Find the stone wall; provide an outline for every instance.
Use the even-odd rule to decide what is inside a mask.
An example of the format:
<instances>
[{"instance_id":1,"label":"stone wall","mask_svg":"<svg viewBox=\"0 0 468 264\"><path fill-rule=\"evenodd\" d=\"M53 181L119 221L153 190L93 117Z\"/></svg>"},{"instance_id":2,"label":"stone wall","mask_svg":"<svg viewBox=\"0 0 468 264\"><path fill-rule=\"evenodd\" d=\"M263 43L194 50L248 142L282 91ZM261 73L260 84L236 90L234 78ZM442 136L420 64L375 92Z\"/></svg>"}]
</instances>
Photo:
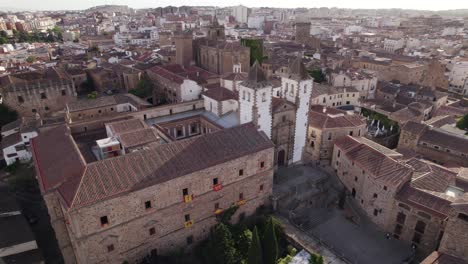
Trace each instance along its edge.
<instances>
[{"instance_id":1,"label":"stone wall","mask_svg":"<svg viewBox=\"0 0 468 264\"><path fill-rule=\"evenodd\" d=\"M15 110L22 116L27 116L34 117L37 112L42 116L51 114L51 113L65 110L66 104L76 100L76 92L71 81L52 81L50 82L42 83L41 85L33 83L16 88L12 86L4 89L3 96L3 103Z\"/></svg>"},{"instance_id":2,"label":"stone wall","mask_svg":"<svg viewBox=\"0 0 468 264\"><path fill-rule=\"evenodd\" d=\"M233 160L159 184L149 186L141 190L122 194L109 200L100 201L93 205L71 211L67 215L70 236L77 256L78 263L120 263L125 260L132 262L141 259L155 249L159 253L167 253L176 249L187 246L187 240L191 235L195 243L206 238L210 229L215 223L215 213L216 204L222 209L226 209L240 200L242 195L245 202L233 216L233 220L237 221L241 214L249 215L253 213L256 208L268 202L268 198L272 194L273 174L273 148ZM183 188L188 188L188 193L193 196L193 201L184 204L182 192ZM223 185L221 191L213 191L213 178L218 178L218 182ZM184 227L185 217L188 213L193 223L192 227ZM103 227L100 222L101 216L108 216L109 224ZM145 201L151 201L152 208L145 209ZM150 234L150 228L155 228L155 234Z\"/></svg>"}]
</instances>

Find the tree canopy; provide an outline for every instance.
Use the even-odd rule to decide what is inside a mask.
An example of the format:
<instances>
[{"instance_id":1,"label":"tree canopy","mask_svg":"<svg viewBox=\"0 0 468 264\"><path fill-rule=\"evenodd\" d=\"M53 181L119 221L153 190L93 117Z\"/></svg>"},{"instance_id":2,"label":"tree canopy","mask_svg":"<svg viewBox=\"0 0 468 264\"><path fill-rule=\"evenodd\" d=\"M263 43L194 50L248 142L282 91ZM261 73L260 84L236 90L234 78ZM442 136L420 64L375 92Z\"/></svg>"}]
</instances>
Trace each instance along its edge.
<instances>
[{"instance_id":1,"label":"tree canopy","mask_svg":"<svg viewBox=\"0 0 468 264\"><path fill-rule=\"evenodd\" d=\"M262 242L263 256L264 264L276 264L276 262L278 258L278 245L276 236L275 231L275 227L273 222L272 217L269 217L267 221L267 225L264 232Z\"/></svg>"},{"instance_id":2,"label":"tree canopy","mask_svg":"<svg viewBox=\"0 0 468 264\"><path fill-rule=\"evenodd\" d=\"M467 130L468 128L468 114L467 114L462 117L462 118L458 120L456 124L457 128L464 130Z\"/></svg>"},{"instance_id":3,"label":"tree canopy","mask_svg":"<svg viewBox=\"0 0 468 264\"><path fill-rule=\"evenodd\" d=\"M319 83L321 83L325 81L325 76L321 70L320 69L317 69L313 70L309 70L308 72L310 76L314 79L314 82Z\"/></svg>"},{"instance_id":4,"label":"tree canopy","mask_svg":"<svg viewBox=\"0 0 468 264\"><path fill-rule=\"evenodd\" d=\"M263 264L262 251L260 240L257 229L257 227L254 227L252 234L252 242L248 252L247 264Z\"/></svg>"}]
</instances>

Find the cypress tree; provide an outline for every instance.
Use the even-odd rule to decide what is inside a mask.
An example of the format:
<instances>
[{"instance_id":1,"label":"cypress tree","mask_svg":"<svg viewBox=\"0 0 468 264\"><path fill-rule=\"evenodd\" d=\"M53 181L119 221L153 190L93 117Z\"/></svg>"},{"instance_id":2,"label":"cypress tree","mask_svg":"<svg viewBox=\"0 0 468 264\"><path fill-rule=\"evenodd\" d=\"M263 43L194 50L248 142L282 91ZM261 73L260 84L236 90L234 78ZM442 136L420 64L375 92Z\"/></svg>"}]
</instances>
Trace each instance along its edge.
<instances>
[{"instance_id":1,"label":"cypress tree","mask_svg":"<svg viewBox=\"0 0 468 264\"><path fill-rule=\"evenodd\" d=\"M214 263L235 264L240 262L240 257L237 251L234 246L234 241L232 235L227 226L222 223L220 223L216 228L214 232L213 241L213 246L212 250Z\"/></svg>"},{"instance_id":2,"label":"cypress tree","mask_svg":"<svg viewBox=\"0 0 468 264\"><path fill-rule=\"evenodd\" d=\"M271 216L268 220L267 225L264 232L262 241L263 255L264 264L276 264L277 258L278 260L278 245L276 236L275 231L275 227L272 219Z\"/></svg>"},{"instance_id":3,"label":"cypress tree","mask_svg":"<svg viewBox=\"0 0 468 264\"><path fill-rule=\"evenodd\" d=\"M258 233L256 225L253 230L252 236L252 240L248 253L247 264L263 264L262 254L262 250Z\"/></svg>"}]
</instances>

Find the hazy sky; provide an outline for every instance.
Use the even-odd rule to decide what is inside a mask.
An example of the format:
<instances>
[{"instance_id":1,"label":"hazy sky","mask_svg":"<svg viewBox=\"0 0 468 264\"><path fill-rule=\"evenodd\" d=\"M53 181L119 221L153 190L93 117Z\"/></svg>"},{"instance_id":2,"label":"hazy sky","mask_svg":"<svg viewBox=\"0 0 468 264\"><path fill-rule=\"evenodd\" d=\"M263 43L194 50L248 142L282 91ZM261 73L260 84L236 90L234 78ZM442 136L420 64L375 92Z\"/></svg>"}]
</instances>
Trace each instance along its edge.
<instances>
[{"instance_id":1,"label":"hazy sky","mask_svg":"<svg viewBox=\"0 0 468 264\"><path fill-rule=\"evenodd\" d=\"M173 5L175 6L188 5L201 5L224 6L229 6L241 4L251 7L258 7L262 6L275 7L286 7L290 8L299 7L324 7L357 8L395 8L416 9L429 10L468 9L468 0L324 0L317 1L315 0L258 0L254 1L250 0L193 0L189 1L185 0L0 0L0 7L5 7L19 9L50 10L77 9L85 9L92 6L107 4L117 4L126 5L136 8L153 7Z\"/></svg>"}]
</instances>

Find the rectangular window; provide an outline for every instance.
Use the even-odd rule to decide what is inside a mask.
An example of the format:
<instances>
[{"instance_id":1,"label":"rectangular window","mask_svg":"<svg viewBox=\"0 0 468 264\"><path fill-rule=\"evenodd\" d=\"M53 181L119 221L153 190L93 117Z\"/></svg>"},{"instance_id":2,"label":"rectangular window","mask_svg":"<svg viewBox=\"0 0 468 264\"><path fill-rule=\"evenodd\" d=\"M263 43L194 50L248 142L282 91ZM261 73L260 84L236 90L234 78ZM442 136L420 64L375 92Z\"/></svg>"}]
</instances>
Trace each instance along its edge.
<instances>
[{"instance_id":1,"label":"rectangular window","mask_svg":"<svg viewBox=\"0 0 468 264\"><path fill-rule=\"evenodd\" d=\"M403 227L401 226L403 225L397 224L395 227L394 233L398 235L401 235Z\"/></svg>"},{"instance_id":2,"label":"rectangular window","mask_svg":"<svg viewBox=\"0 0 468 264\"><path fill-rule=\"evenodd\" d=\"M64 96L66 95L66 90L61 90L61 95Z\"/></svg>"},{"instance_id":3,"label":"rectangular window","mask_svg":"<svg viewBox=\"0 0 468 264\"><path fill-rule=\"evenodd\" d=\"M264 164L263 160L260 164L260 167L263 168L264 168Z\"/></svg>"},{"instance_id":4,"label":"rectangular window","mask_svg":"<svg viewBox=\"0 0 468 264\"><path fill-rule=\"evenodd\" d=\"M243 169L240 169L239 172L239 176L243 176L244 172Z\"/></svg>"},{"instance_id":5,"label":"rectangular window","mask_svg":"<svg viewBox=\"0 0 468 264\"><path fill-rule=\"evenodd\" d=\"M426 225L427 224L421 221L417 221L415 228L415 231L420 232L418 233L424 234Z\"/></svg>"},{"instance_id":6,"label":"rectangular window","mask_svg":"<svg viewBox=\"0 0 468 264\"><path fill-rule=\"evenodd\" d=\"M188 194L188 188L184 188L183 191L183 196L189 195Z\"/></svg>"},{"instance_id":7,"label":"rectangular window","mask_svg":"<svg viewBox=\"0 0 468 264\"><path fill-rule=\"evenodd\" d=\"M244 198L244 196L242 192L240 193L239 194L239 200L243 200Z\"/></svg>"},{"instance_id":8,"label":"rectangular window","mask_svg":"<svg viewBox=\"0 0 468 264\"><path fill-rule=\"evenodd\" d=\"M399 223L403 225L404 224L406 219L406 215L404 213L400 212L399 212L397 216L397 223Z\"/></svg>"},{"instance_id":9,"label":"rectangular window","mask_svg":"<svg viewBox=\"0 0 468 264\"><path fill-rule=\"evenodd\" d=\"M191 236L193 235L189 236L187 238L186 237L187 245L191 245L193 242L193 236Z\"/></svg>"},{"instance_id":10,"label":"rectangular window","mask_svg":"<svg viewBox=\"0 0 468 264\"><path fill-rule=\"evenodd\" d=\"M151 201L147 201L143 204L145 205L145 209L149 209L152 208Z\"/></svg>"},{"instance_id":11,"label":"rectangular window","mask_svg":"<svg viewBox=\"0 0 468 264\"><path fill-rule=\"evenodd\" d=\"M378 196L375 192L373 195L373 198L377 198Z\"/></svg>"},{"instance_id":12,"label":"rectangular window","mask_svg":"<svg viewBox=\"0 0 468 264\"><path fill-rule=\"evenodd\" d=\"M379 215L378 214L378 210L376 209L374 209L373 214L375 216Z\"/></svg>"},{"instance_id":13,"label":"rectangular window","mask_svg":"<svg viewBox=\"0 0 468 264\"><path fill-rule=\"evenodd\" d=\"M263 191L264 187L264 185L262 183L259 188L260 191Z\"/></svg>"},{"instance_id":14,"label":"rectangular window","mask_svg":"<svg viewBox=\"0 0 468 264\"><path fill-rule=\"evenodd\" d=\"M184 217L186 222L189 221L190 221L190 214L186 214Z\"/></svg>"},{"instance_id":15,"label":"rectangular window","mask_svg":"<svg viewBox=\"0 0 468 264\"><path fill-rule=\"evenodd\" d=\"M42 92L40 93L41 99L46 99L47 98L45 92Z\"/></svg>"},{"instance_id":16,"label":"rectangular window","mask_svg":"<svg viewBox=\"0 0 468 264\"><path fill-rule=\"evenodd\" d=\"M103 227L108 225L109 223L108 218L107 216L103 216L100 218L101 226L103 226Z\"/></svg>"},{"instance_id":17,"label":"rectangular window","mask_svg":"<svg viewBox=\"0 0 468 264\"><path fill-rule=\"evenodd\" d=\"M213 181L213 185L217 185L218 183L218 178L214 178Z\"/></svg>"},{"instance_id":18,"label":"rectangular window","mask_svg":"<svg viewBox=\"0 0 468 264\"><path fill-rule=\"evenodd\" d=\"M149 233L150 235L154 235L155 233L155 228L153 227L149 229Z\"/></svg>"},{"instance_id":19,"label":"rectangular window","mask_svg":"<svg viewBox=\"0 0 468 264\"><path fill-rule=\"evenodd\" d=\"M215 211L216 210L219 209L219 203L215 203L214 206Z\"/></svg>"},{"instance_id":20,"label":"rectangular window","mask_svg":"<svg viewBox=\"0 0 468 264\"><path fill-rule=\"evenodd\" d=\"M422 235L416 232L414 232L414 235L412 241L417 244L419 244L421 241Z\"/></svg>"},{"instance_id":21,"label":"rectangular window","mask_svg":"<svg viewBox=\"0 0 468 264\"><path fill-rule=\"evenodd\" d=\"M22 96L18 96L18 102L20 103L24 103L24 98Z\"/></svg>"},{"instance_id":22,"label":"rectangular window","mask_svg":"<svg viewBox=\"0 0 468 264\"><path fill-rule=\"evenodd\" d=\"M110 252L114 251L114 249L115 249L113 244L111 244L107 246L107 251Z\"/></svg>"}]
</instances>

